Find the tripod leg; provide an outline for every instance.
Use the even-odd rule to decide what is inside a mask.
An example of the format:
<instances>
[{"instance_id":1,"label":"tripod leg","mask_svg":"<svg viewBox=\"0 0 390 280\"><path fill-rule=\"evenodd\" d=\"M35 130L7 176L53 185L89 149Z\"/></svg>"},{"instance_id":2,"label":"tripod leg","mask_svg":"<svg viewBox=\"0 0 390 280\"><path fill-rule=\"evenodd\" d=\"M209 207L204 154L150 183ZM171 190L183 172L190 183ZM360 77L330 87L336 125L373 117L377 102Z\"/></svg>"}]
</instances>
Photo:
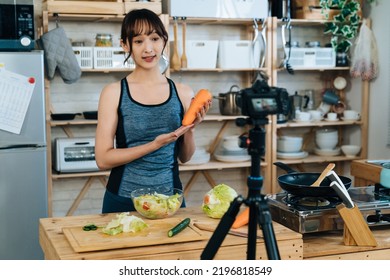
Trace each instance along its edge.
<instances>
[{"instance_id":1,"label":"tripod leg","mask_svg":"<svg viewBox=\"0 0 390 280\"><path fill-rule=\"evenodd\" d=\"M257 202L249 200L249 210L250 208L249 215L248 232L247 253L247 259L250 260L255 260L256 258L257 235L257 231L258 225L257 221L259 215Z\"/></svg>"},{"instance_id":2,"label":"tripod leg","mask_svg":"<svg viewBox=\"0 0 390 280\"><path fill-rule=\"evenodd\" d=\"M258 205L258 222L263 232L264 239L268 257L269 260L281 260L276 240L272 223L272 219L268 206L267 202L264 198L263 195Z\"/></svg>"},{"instance_id":3,"label":"tripod leg","mask_svg":"<svg viewBox=\"0 0 390 280\"><path fill-rule=\"evenodd\" d=\"M218 250L229 231L239 211L240 207L244 200L242 196L238 195L232 202L229 208L222 218L220 222L214 232L201 255L201 260L209 260L213 259Z\"/></svg>"}]
</instances>

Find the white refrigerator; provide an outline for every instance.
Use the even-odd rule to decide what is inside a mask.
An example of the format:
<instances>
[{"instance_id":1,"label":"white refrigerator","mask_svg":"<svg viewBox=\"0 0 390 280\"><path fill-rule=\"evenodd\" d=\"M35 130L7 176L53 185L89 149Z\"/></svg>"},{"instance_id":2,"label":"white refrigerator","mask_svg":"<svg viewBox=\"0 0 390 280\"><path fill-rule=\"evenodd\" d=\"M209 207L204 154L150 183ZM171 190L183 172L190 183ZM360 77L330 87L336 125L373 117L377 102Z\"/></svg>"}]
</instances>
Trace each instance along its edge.
<instances>
[{"instance_id":1,"label":"white refrigerator","mask_svg":"<svg viewBox=\"0 0 390 280\"><path fill-rule=\"evenodd\" d=\"M43 254L39 242L39 219L48 216L47 181L47 148L45 128L44 64L43 51L36 50L29 52L0 52L0 67L11 73L15 73L32 79L34 85L31 97L29 101L23 122L18 122L22 125L19 133L12 132L8 129L4 129L4 123L10 123L8 117L18 110L18 103L7 99L3 96L8 96L11 100L18 91L13 92L13 86L5 86L5 77L0 83L0 95L4 100L0 99L0 126L3 121L3 125L0 131L0 254L0 260L18 260L43 259Z\"/></svg>"}]
</instances>

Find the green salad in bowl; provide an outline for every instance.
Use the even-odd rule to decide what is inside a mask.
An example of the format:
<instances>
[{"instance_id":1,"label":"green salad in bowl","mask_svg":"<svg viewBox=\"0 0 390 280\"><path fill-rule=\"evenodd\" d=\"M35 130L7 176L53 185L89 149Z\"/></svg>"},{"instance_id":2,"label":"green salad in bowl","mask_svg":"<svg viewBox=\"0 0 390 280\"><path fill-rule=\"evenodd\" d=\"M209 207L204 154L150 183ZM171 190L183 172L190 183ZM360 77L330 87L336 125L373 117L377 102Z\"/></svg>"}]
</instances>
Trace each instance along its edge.
<instances>
[{"instance_id":1,"label":"green salad in bowl","mask_svg":"<svg viewBox=\"0 0 390 280\"><path fill-rule=\"evenodd\" d=\"M183 194L182 190L177 189L161 188L143 188L141 189L135 190L131 193L131 197L135 208L138 213L147 218L152 219L159 219L168 217L174 215L181 206L183 199Z\"/></svg>"}]
</instances>

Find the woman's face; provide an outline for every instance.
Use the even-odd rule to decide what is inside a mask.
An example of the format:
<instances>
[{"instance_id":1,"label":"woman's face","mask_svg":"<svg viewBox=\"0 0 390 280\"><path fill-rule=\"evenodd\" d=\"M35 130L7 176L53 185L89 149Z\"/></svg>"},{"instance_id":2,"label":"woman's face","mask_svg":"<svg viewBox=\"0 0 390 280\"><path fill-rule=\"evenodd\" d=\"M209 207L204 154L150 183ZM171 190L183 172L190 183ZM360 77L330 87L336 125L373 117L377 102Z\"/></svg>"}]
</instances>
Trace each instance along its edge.
<instances>
[{"instance_id":1,"label":"woman's face","mask_svg":"<svg viewBox=\"0 0 390 280\"><path fill-rule=\"evenodd\" d=\"M156 32L152 32L149 34L142 33L134 37L131 43L132 45L132 53L131 55L136 65L143 68L150 69L158 66L159 61L163 51L164 45L164 41Z\"/></svg>"}]
</instances>

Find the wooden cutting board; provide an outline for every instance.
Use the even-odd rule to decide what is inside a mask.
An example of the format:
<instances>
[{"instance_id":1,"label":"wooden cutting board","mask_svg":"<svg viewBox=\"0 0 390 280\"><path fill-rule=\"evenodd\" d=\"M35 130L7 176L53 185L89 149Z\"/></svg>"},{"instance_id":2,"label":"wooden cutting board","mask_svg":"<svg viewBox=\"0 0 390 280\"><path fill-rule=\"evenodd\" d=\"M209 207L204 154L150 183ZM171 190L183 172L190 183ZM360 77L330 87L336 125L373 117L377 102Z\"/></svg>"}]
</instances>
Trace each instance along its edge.
<instances>
[{"instance_id":1,"label":"wooden cutting board","mask_svg":"<svg viewBox=\"0 0 390 280\"><path fill-rule=\"evenodd\" d=\"M227 232L232 235L244 237L248 237L248 226L242 226L242 227L235 229L232 228ZM214 232L217 226L218 225L207 223L201 223L195 222L194 225L195 226L200 229L203 230L207 231ZM263 238L263 233L261 229L258 229L257 232L257 238Z\"/></svg>"},{"instance_id":2,"label":"wooden cutting board","mask_svg":"<svg viewBox=\"0 0 390 280\"><path fill-rule=\"evenodd\" d=\"M177 218L165 218L167 219L155 220L149 220L145 221L149 226L148 228L136 233L122 233L112 236L103 233L101 228L95 231L85 231L82 229L83 225L76 227L65 227L62 229L65 236L74 250L77 252L86 252L124 248L176 243L196 241L208 239L210 237L204 234L196 228L191 225L184 229L183 231L172 237L168 237L167 234L170 229L179 223L183 219Z\"/></svg>"}]
</instances>

